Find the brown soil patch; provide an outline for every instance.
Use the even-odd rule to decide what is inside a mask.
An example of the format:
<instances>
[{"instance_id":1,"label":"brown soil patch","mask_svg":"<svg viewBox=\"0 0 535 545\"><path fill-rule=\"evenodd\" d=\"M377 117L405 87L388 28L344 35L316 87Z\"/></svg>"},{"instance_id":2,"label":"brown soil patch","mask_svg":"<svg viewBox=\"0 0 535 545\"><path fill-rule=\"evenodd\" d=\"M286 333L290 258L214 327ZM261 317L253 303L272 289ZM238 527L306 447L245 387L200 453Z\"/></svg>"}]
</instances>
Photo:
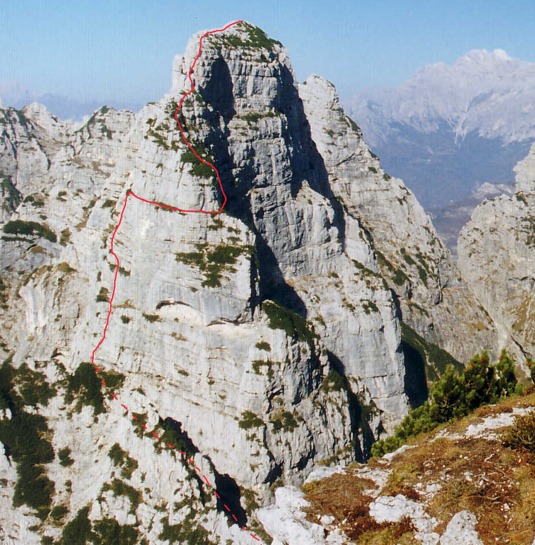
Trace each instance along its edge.
<instances>
[{"instance_id":1,"label":"brown soil patch","mask_svg":"<svg viewBox=\"0 0 535 545\"><path fill-rule=\"evenodd\" d=\"M335 474L331 477L318 481L314 481L304 486L305 498L312 505L307 509L308 515L307 519L317 523L321 515L330 515L334 517L338 525L351 540L359 540L358 544L369 545L375 544L392 545L398 543L411 544L406 538L413 536L414 529L410 520L405 519L397 523L378 523L369 515L369 505L374 499L363 492L377 488L374 482L368 479L363 479L351 474ZM399 541L405 535L405 541ZM382 541L377 541L380 537Z\"/></svg>"}]
</instances>

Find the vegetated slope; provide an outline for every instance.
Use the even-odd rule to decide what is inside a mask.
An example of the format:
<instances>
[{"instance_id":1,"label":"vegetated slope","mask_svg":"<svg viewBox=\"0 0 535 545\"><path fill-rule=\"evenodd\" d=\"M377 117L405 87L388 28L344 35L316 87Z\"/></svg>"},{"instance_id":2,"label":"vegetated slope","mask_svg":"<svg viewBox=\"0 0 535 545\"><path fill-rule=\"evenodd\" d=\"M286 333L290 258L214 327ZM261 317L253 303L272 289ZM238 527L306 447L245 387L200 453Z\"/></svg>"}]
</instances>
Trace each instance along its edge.
<instances>
[{"instance_id":1,"label":"vegetated slope","mask_svg":"<svg viewBox=\"0 0 535 545\"><path fill-rule=\"evenodd\" d=\"M485 405L466 418L442 426L438 431L417 436L407 445L390 455L372 460L366 465L355 464L344 469L338 468L320 470L310 475L302 491L286 487L277 491L277 505L261 510L260 517L271 530L275 517L279 516L290 530L287 545L297 545L305 535L315 545L326 543L393 544L431 544L450 545L464 542L473 544L516 543L520 545L532 545L535 538L535 522L533 504L535 497L535 453L533 449L535 437L535 394L511 398L496 405Z\"/></svg>"},{"instance_id":2,"label":"vegetated slope","mask_svg":"<svg viewBox=\"0 0 535 545\"><path fill-rule=\"evenodd\" d=\"M467 198L477 186L485 182L510 183L513 178L512 168L527 152L535 136L535 115L531 105L531 99L535 85L535 64L511 58L503 51L474 50L470 52L451 65L436 63L420 69L415 76L397 88L358 96L347 104L349 112L361 127L370 146L380 156L387 171L403 179L427 210Z\"/></svg>"},{"instance_id":3,"label":"vegetated slope","mask_svg":"<svg viewBox=\"0 0 535 545\"><path fill-rule=\"evenodd\" d=\"M511 196L503 196L485 202L476 208L469 222L462 231L459 240L459 265L464 277L470 284L490 315L498 326L502 345L516 346L526 357L535 358L535 159L535 147L532 147L529 154L514 168L517 175L515 193Z\"/></svg>"}]
</instances>

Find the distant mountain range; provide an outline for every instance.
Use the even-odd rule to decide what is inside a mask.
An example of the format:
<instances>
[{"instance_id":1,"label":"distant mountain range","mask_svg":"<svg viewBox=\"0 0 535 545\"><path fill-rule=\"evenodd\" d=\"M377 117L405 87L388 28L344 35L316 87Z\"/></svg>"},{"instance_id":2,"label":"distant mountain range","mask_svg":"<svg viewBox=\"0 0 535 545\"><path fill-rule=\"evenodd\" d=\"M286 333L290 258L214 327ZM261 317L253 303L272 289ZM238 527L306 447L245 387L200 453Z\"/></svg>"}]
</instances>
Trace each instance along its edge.
<instances>
[{"instance_id":1,"label":"distant mountain range","mask_svg":"<svg viewBox=\"0 0 535 545\"><path fill-rule=\"evenodd\" d=\"M122 102L111 100L102 101L92 100L81 100L63 95L51 93L41 94L36 93L30 90L19 82L13 81L4 81L0 83L0 105L13 107L19 109L33 102L37 102L44 105L53 114L63 120L69 119L76 121L82 120L84 116L90 115L96 110L105 104L117 109L128 109L134 111L138 111L143 106L142 102L138 103L124 101Z\"/></svg>"},{"instance_id":2,"label":"distant mountain range","mask_svg":"<svg viewBox=\"0 0 535 545\"><path fill-rule=\"evenodd\" d=\"M436 63L418 70L412 78L397 88L359 94L345 105L362 129L367 142L376 154L380 156L385 170L403 179L426 208L440 215L442 208L450 206L455 202L473 198L471 193L484 183L513 184L513 167L528 151L535 138L535 64L511 58L502 49L491 51L473 50L452 64Z\"/></svg>"}]
</instances>

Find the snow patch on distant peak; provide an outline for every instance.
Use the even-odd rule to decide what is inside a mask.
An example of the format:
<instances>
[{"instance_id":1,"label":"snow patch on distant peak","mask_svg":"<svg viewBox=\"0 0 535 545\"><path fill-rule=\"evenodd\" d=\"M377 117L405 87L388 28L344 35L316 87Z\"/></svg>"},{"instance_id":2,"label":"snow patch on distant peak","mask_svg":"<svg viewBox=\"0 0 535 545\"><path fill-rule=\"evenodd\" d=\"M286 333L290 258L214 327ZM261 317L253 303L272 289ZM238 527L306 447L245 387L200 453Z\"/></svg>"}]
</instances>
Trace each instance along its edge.
<instances>
[{"instance_id":1,"label":"snow patch on distant peak","mask_svg":"<svg viewBox=\"0 0 535 545\"><path fill-rule=\"evenodd\" d=\"M372 94L362 93L346 103L352 116L362 128L370 145L375 146L391 138L391 125L396 123L409 126L420 132L429 133L438 130L437 122L442 121L451 127L455 135L461 138L471 132L476 132L483 138L502 138L505 143L520 142L535 138L535 111L533 107L533 96L535 92L535 63L512 58L502 49L493 50L475 49L467 53L452 64L438 63L425 66L416 71L413 77L394 89Z\"/></svg>"},{"instance_id":2,"label":"snow patch on distant peak","mask_svg":"<svg viewBox=\"0 0 535 545\"><path fill-rule=\"evenodd\" d=\"M505 50L498 48L491 51L484 49L475 49L470 51L459 59L457 62L467 61L476 62L501 61L510 61L515 60L509 56Z\"/></svg>"}]
</instances>

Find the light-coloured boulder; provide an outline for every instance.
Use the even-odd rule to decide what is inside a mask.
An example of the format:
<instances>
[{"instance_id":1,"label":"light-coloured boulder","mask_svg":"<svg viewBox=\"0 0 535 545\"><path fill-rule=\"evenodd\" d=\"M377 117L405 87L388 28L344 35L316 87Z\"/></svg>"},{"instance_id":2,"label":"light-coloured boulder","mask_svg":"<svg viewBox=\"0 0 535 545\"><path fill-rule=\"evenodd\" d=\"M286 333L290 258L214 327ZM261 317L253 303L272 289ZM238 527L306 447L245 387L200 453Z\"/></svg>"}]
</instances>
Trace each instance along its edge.
<instances>
[{"instance_id":1,"label":"light-coloured boulder","mask_svg":"<svg viewBox=\"0 0 535 545\"><path fill-rule=\"evenodd\" d=\"M440 539L440 545L456 545L461 542L467 545L483 545L483 542L479 538L476 528L477 520L475 516L468 511L464 510L457 513L448 524L445 532Z\"/></svg>"}]
</instances>

